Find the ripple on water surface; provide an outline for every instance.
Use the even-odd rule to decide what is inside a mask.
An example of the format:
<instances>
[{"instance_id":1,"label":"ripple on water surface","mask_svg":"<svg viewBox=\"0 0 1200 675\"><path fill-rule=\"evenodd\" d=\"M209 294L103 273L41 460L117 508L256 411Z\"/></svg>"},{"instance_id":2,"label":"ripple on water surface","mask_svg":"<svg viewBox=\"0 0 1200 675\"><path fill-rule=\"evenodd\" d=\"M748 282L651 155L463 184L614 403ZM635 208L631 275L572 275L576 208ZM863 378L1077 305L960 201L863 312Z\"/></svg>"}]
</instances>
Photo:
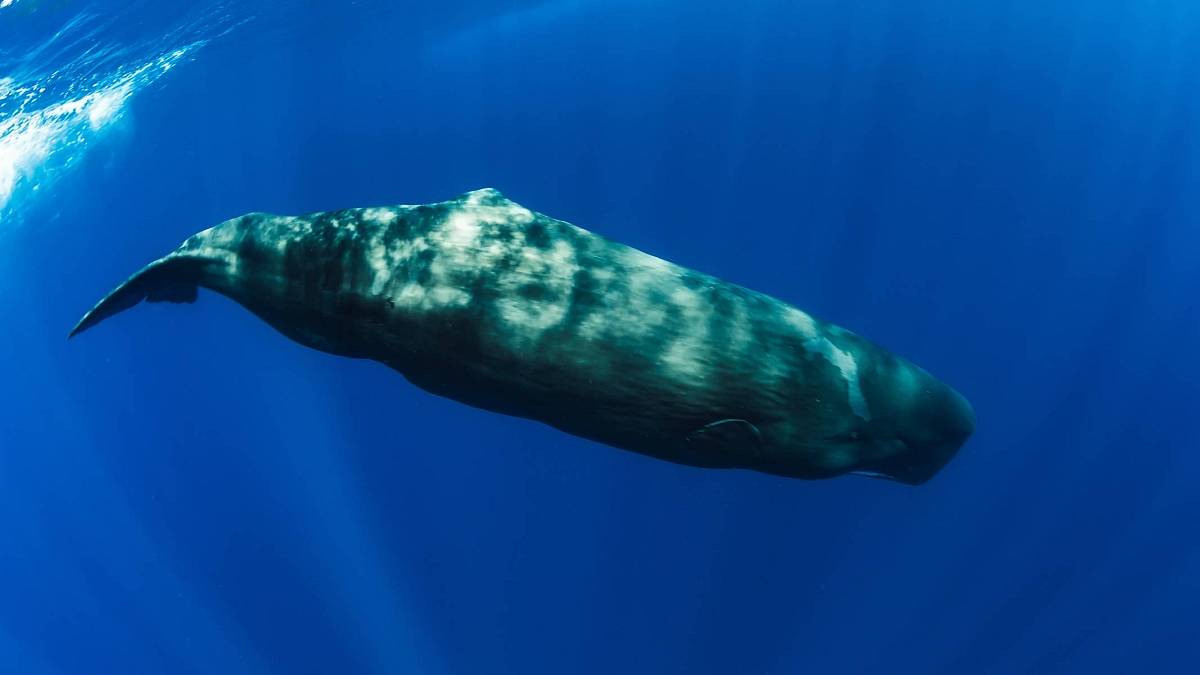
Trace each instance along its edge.
<instances>
[{"instance_id":1,"label":"ripple on water surface","mask_svg":"<svg viewBox=\"0 0 1200 675\"><path fill-rule=\"evenodd\" d=\"M73 15L63 15L63 25L44 39L21 47L18 53L0 54L0 227L18 221L23 207L81 159L89 149L122 119L131 100L157 82L211 40L239 25L218 3L205 12L160 31L159 37L140 42L118 39L112 34L121 16L102 16L89 10ZM11 19L20 21L19 0L0 0L0 8L18 12ZM0 13L0 21L9 18Z\"/></svg>"}]
</instances>

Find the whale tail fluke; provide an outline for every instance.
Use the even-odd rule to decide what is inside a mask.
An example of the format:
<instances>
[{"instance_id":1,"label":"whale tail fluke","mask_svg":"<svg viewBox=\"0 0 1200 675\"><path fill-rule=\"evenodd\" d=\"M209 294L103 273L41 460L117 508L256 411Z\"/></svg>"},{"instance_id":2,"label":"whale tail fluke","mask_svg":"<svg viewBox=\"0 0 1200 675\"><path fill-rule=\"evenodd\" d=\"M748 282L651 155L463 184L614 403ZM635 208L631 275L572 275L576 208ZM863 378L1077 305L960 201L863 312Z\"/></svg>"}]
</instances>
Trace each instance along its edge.
<instances>
[{"instance_id":1,"label":"whale tail fluke","mask_svg":"<svg viewBox=\"0 0 1200 675\"><path fill-rule=\"evenodd\" d=\"M69 339L106 319L132 307L143 301L156 302L193 303L196 299L203 266L210 261L172 254L148 265L118 286L82 317L69 334Z\"/></svg>"}]
</instances>

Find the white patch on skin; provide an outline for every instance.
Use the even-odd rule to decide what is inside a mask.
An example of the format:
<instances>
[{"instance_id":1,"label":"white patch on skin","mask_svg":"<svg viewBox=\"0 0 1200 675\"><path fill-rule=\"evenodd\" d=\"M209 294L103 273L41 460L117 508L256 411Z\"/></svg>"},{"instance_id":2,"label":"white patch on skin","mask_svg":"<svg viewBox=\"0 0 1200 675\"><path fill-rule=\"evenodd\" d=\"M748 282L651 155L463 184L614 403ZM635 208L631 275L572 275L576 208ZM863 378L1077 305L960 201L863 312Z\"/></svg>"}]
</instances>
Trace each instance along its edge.
<instances>
[{"instance_id":1,"label":"white patch on skin","mask_svg":"<svg viewBox=\"0 0 1200 675\"><path fill-rule=\"evenodd\" d=\"M422 236L401 240L391 241L378 232L370 242L365 244L366 260L373 275L370 292L374 295L387 296L397 306L412 312L465 306L472 300L470 293L449 281L450 273L464 257L463 248L469 248L477 240L480 230L478 223L468 214L458 212L453 214L429 235L435 243ZM432 246L440 250L430 266L430 279L425 285L409 280L403 272L411 261ZM393 222L399 215L392 209L379 208L363 210L362 219L383 223Z\"/></svg>"},{"instance_id":2,"label":"white patch on skin","mask_svg":"<svg viewBox=\"0 0 1200 675\"><path fill-rule=\"evenodd\" d=\"M531 211L512 202L508 202L506 205L494 208L502 213L505 220L509 220L520 223L527 223L534 219Z\"/></svg>"},{"instance_id":3,"label":"white patch on skin","mask_svg":"<svg viewBox=\"0 0 1200 675\"><path fill-rule=\"evenodd\" d=\"M241 258L233 252L239 243L241 231L240 227L234 225L235 219L201 231L187 240L182 248L187 250L183 255L195 255L202 258L222 261L226 264L223 272L225 276L232 278L240 277L241 267ZM286 245L287 238L281 238Z\"/></svg>"},{"instance_id":4,"label":"white patch on skin","mask_svg":"<svg viewBox=\"0 0 1200 675\"><path fill-rule=\"evenodd\" d=\"M607 318L604 312L611 312L613 308L612 303L607 301L611 296L606 294L604 303L605 307L605 311L593 312L582 321L580 323L577 329L578 336L584 340L593 341L598 339L605 335L612 327L611 322Z\"/></svg>"},{"instance_id":5,"label":"white patch on skin","mask_svg":"<svg viewBox=\"0 0 1200 675\"><path fill-rule=\"evenodd\" d=\"M684 340L674 340L662 355L660 359L661 364L667 367L676 378L694 383L706 379L708 370L703 359L699 357L694 345Z\"/></svg>"},{"instance_id":6,"label":"white patch on skin","mask_svg":"<svg viewBox=\"0 0 1200 675\"><path fill-rule=\"evenodd\" d=\"M694 311L700 303L700 299L695 292L687 288L680 287L674 290L671 295L672 301L684 308L687 311Z\"/></svg>"},{"instance_id":7,"label":"white patch on skin","mask_svg":"<svg viewBox=\"0 0 1200 675\"><path fill-rule=\"evenodd\" d=\"M918 396L920 389L920 385L911 366L905 366L897 369L894 373L892 390L891 395L900 400L913 400Z\"/></svg>"},{"instance_id":8,"label":"white patch on skin","mask_svg":"<svg viewBox=\"0 0 1200 675\"><path fill-rule=\"evenodd\" d=\"M497 282L501 297L496 303L501 319L509 325L516 340L521 341L533 341L539 338L544 331L560 323L565 319L577 269L573 248L565 241L556 241L549 251L528 247L521 249L519 263L511 272L500 277ZM528 283L537 283L544 289L544 297L530 298L520 295L521 288Z\"/></svg>"},{"instance_id":9,"label":"white patch on skin","mask_svg":"<svg viewBox=\"0 0 1200 675\"><path fill-rule=\"evenodd\" d=\"M469 292L451 285L439 283L435 281L428 286L414 282L407 282L391 295L392 301L398 306L415 311L426 311L434 309L461 307L470 303L472 298Z\"/></svg>"},{"instance_id":10,"label":"white patch on skin","mask_svg":"<svg viewBox=\"0 0 1200 675\"><path fill-rule=\"evenodd\" d=\"M515 204L510 203L502 205L481 207L474 210L476 217L482 222L488 224L522 224L530 222L533 218L532 212Z\"/></svg>"},{"instance_id":11,"label":"white patch on skin","mask_svg":"<svg viewBox=\"0 0 1200 675\"><path fill-rule=\"evenodd\" d=\"M567 309L563 303L550 299L535 301L510 297L506 297L495 302L501 317L510 327L520 329L521 333L513 333L522 340L533 340L546 330L561 322L565 317Z\"/></svg>"},{"instance_id":12,"label":"white patch on skin","mask_svg":"<svg viewBox=\"0 0 1200 675\"><path fill-rule=\"evenodd\" d=\"M471 206L476 206L480 204L485 197L497 194L497 192L489 188L482 188L484 189L475 190L467 194L466 205Z\"/></svg>"},{"instance_id":13,"label":"white patch on skin","mask_svg":"<svg viewBox=\"0 0 1200 675\"><path fill-rule=\"evenodd\" d=\"M498 241L493 241L481 250L480 248L481 264L487 266L504 256L506 249L504 245Z\"/></svg>"},{"instance_id":14,"label":"white patch on skin","mask_svg":"<svg viewBox=\"0 0 1200 675\"><path fill-rule=\"evenodd\" d=\"M862 392L858 372L858 365L852 354L837 347L828 338L818 337L806 341L805 345L810 349L823 357L838 369L847 384L848 402L854 414L865 420L870 420L870 413L864 396Z\"/></svg>"},{"instance_id":15,"label":"white patch on skin","mask_svg":"<svg viewBox=\"0 0 1200 675\"><path fill-rule=\"evenodd\" d=\"M668 273L674 276L678 276L679 272L679 268L673 264L667 261L648 254L644 254L639 255L638 266L642 268L648 273Z\"/></svg>"},{"instance_id":16,"label":"white patch on skin","mask_svg":"<svg viewBox=\"0 0 1200 675\"><path fill-rule=\"evenodd\" d=\"M526 223L534 219L531 211L509 200L493 188L484 188L467 193L466 198L462 200L457 207L458 212L471 212L483 223L488 224L500 224L508 222ZM497 203L485 204L484 199L490 199Z\"/></svg>"},{"instance_id":17,"label":"white patch on skin","mask_svg":"<svg viewBox=\"0 0 1200 675\"><path fill-rule=\"evenodd\" d=\"M815 338L817 334L814 320L809 315L798 309L788 306L783 310L783 318L786 323L794 328L806 338L810 339Z\"/></svg>"},{"instance_id":18,"label":"white patch on skin","mask_svg":"<svg viewBox=\"0 0 1200 675\"><path fill-rule=\"evenodd\" d=\"M368 249L367 261L373 273L373 278L370 293L376 295L381 294L391 280L391 266L386 245L377 238Z\"/></svg>"},{"instance_id":19,"label":"white patch on skin","mask_svg":"<svg viewBox=\"0 0 1200 675\"><path fill-rule=\"evenodd\" d=\"M393 243L395 244L391 247L390 259L392 265L399 269L399 265L430 247L427 241L424 237L417 237Z\"/></svg>"},{"instance_id":20,"label":"white patch on skin","mask_svg":"<svg viewBox=\"0 0 1200 675\"><path fill-rule=\"evenodd\" d=\"M574 255L574 251L568 243L560 240L553 245L549 255L550 265L553 271L568 276L574 274L575 270Z\"/></svg>"},{"instance_id":21,"label":"white patch on skin","mask_svg":"<svg viewBox=\"0 0 1200 675\"><path fill-rule=\"evenodd\" d=\"M446 307L459 307L467 305L470 301L471 297L469 293L461 289L449 286L437 286L427 294L433 306Z\"/></svg>"},{"instance_id":22,"label":"white patch on skin","mask_svg":"<svg viewBox=\"0 0 1200 675\"><path fill-rule=\"evenodd\" d=\"M727 318L729 329L729 343L727 347L729 353L739 355L743 353L745 345L751 340L751 333L744 303L735 301L732 305L733 315Z\"/></svg>"},{"instance_id":23,"label":"white patch on skin","mask_svg":"<svg viewBox=\"0 0 1200 675\"><path fill-rule=\"evenodd\" d=\"M395 210L388 208L369 208L362 211L362 218L385 226L390 225L396 220L398 216Z\"/></svg>"},{"instance_id":24,"label":"white patch on skin","mask_svg":"<svg viewBox=\"0 0 1200 675\"><path fill-rule=\"evenodd\" d=\"M408 283L401 287L395 297L395 301L399 304L412 307L421 306L424 302L426 294L426 290L424 286L416 283Z\"/></svg>"},{"instance_id":25,"label":"white patch on skin","mask_svg":"<svg viewBox=\"0 0 1200 675\"><path fill-rule=\"evenodd\" d=\"M635 250L630 249L616 253L619 257L612 261L613 266L627 270L627 288L606 288L600 302L601 310L593 313L579 325L579 334L586 339L601 339L606 338L639 340L660 329L667 317L666 309L658 304L649 301L652 289L671 283L677 274L673 266L666 262ZM597 273L603 271L610 280L612 273L601 268L592 272L594 280L604 281Z\"/></svg>"},{"instance_id":26,"label":"white patch on skin","mask_svg":"<svg viewBox=\"0 0 1200 675\"><path fill-rule=\"evenodd\" d=\"M691 289L681 287L675 289L671 295L671 302L680 312L680 324L674 332L675 336L661 357L661 362L676 378L691 383L707 379L709 371L707 362L710 312L701 296Z\"/></svg>"},{"instance_id":27,"label":"white patch on skin","mask_svg":"<svg viewBox=\"0 0 1200 675\"><path fill-rule=\"evenodd\" d=\"M495 190L484 189L468 193L458 200L450 202L444 219L423 238L394 243L387 264L393 269L400 269L424 249L433 248L438 252L429 265L429 281L424 286L410 282L393 294L396 303L414 310L427 310L468 304L472 299L470 293L460 287L464 279L486 272L505 256L518 252L516 267L495 281L502 297L496 303L500 318L510 325L514 341L536 340L545 330L564 320L576 269L573 249L565 242L558 242L548 252L527 246L521 225L535 219L532 212L504 198ZM530 283L540 284L545 292L544 297L531 298L520 295L521 288ZM508 235L507 242L490 235L493 227L503 228ZM384 286L372 289L376 292L387 292ZM377 214L364 214L365 219Z\"/></svg>"},{"instance_id":28,"label":"white patch on skin","mask_svg":"<svg viewBox=\"0 0 1200 675\"><path fill-rule=\"evenodd\" d=\"M474 248L477 244L481 231L479 221L474 214L463 211L457 211L448 217L443 228L445 242L449 245L462 249Z\"/></svg>"}]
</instances>

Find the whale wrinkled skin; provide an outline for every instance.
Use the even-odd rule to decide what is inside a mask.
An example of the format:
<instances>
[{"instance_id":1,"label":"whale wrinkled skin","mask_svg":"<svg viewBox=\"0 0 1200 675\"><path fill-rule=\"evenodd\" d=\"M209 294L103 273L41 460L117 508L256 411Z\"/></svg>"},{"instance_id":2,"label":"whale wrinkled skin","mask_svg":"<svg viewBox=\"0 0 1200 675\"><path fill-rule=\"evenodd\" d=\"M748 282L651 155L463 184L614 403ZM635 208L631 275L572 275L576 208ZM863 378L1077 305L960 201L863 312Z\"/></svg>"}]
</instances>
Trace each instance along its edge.
<instances>
[{"instance_id":1,"label":"whale wrinkled skin","mask_svg":"<svg viewBox=\"0 0 1200 675\"><path fill-rule=\"evenodd\" d=\"M423 390L491 411L537 420L571 434L676 463L702 467L741 468L811 480L855 472L920 485L940 470L974 431L974 412L962 396L918 367L848 331L819 320L780 300L685 268L522 207L489 188L440 203L331 211L296 217L253 212L200 232L123 283L80 320L72 336L141 301L193 302L201 286L235 300L293 340L323 352L384 362Z\"/></svg>"}]
</instances>

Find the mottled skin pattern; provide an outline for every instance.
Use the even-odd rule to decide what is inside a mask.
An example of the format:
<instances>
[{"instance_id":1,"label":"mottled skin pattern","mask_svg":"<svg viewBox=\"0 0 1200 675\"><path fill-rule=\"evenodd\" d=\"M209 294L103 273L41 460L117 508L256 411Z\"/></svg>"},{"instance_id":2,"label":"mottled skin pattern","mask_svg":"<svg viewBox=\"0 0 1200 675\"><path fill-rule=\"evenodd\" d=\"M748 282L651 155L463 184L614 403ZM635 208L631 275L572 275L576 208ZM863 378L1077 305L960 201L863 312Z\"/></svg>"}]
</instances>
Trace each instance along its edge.
<instances>
[{"instance_id":1,"label":"mottled skin pattern","mask_svg":"<svg viewBox=\"0 0 1200 675\"><path fill-rule=\"evenodd\" d=\"M232 298L294 340L324 352L384 362L427 391L496 412L539 420L569 433L682 464L709 467L741 467L788 476L819 479L857 470L916 484L928 479L951 457L974 428L971 408L957 393L922 370L847 331L822 322L778 300L668 262L517 205L488 188L437 204L345 210L293 217L251 213L201 232L127 281L81 320L72 335L142 300L191 302L199 285Z\"/></svg>"}]
</instances>

